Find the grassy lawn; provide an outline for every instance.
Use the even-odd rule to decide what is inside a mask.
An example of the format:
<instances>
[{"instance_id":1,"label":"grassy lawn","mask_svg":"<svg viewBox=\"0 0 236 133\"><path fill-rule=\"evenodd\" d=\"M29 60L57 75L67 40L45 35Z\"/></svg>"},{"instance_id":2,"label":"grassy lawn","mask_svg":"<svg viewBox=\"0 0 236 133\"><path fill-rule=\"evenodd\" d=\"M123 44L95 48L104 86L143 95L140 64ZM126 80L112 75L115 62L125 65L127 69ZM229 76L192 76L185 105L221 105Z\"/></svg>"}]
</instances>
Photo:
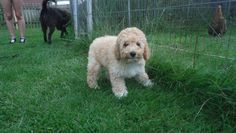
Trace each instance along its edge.
<instances>
[{"instance_id":1,"label":"grassy lawn","mask_svg":"<svg viewBox=\"0 0 236 133\"><path fill-rule=\"evenodd\" d=\"M207 78L194 77L195 72L187 70L179 74L177 69L172 69L173 66L167 67L163 65L156 64L155 59L151 60L149 65L160 70L153 72L152 68L147 70L156 84L152 89L145 89L133 80L127 80L127 84L129 93L128 97L118 100L112 93L110 84L108 80L102 77L99 83L101 90L96 90L88 89L86 82L86 76L87 54L89 41L85 40L72 41L60 40L59 33L54 34L53 45L48 45L42 41L42 32L38 29L28 29L26 44L22 45L18 44L12 45L8 45L7 35L7 31L1 31L0 48L0 132L109 132L174 132L234 132L236 129L236 108L235 101L236 95L225 93L227 96L218 96L218 92L211 92L211 89L218 85L218 78L209 83ZM233 88L232 84L235 80L235 76L232 80L227 80L227 84L221 84ZM215 86L211 84L213 81L217 81ZM151 43L155 44L155 40Z\"/></svg>"}]
</instances>

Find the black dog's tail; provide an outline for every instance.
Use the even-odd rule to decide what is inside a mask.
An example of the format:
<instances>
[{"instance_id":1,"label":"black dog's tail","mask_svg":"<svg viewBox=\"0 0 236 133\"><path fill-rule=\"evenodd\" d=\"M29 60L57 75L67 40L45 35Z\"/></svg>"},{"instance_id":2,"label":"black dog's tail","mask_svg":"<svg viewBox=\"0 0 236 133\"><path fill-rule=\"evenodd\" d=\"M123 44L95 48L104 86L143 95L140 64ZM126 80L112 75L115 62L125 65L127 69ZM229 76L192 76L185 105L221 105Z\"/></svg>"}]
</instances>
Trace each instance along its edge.
<instances>
[{"instance_id":1,"label":"black dog's tail","mask_svg":"<svg viewBox=\"0 0 236 133\"><path fill-rule=\"evenodd\" d=\"M47 6L48 0L43 0L42 5L42 10L47 10Z\"/></svg>"}]
</instances>

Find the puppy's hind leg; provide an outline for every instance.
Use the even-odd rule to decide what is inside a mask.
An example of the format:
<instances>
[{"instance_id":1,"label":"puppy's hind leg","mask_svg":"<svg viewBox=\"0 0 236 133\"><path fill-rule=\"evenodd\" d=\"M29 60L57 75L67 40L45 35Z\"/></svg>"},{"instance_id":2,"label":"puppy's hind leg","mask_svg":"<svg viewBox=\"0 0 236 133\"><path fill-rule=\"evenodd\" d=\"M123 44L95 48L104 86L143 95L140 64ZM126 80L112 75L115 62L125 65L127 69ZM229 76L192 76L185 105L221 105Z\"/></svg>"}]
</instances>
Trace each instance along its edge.
<instances>
[{"instance_id":1,"label":"puppy's hind leg","mask_svg":"<svg viewBox=\"0 0 236 133\"><path fill-rule=\"evenodd\" d=\"M96 59L93 58L95 57L89 57L87 69L87 82L89 87L92 88L96 89L99 88L98 83L97 85L97 80L98 74L100 70L101 66L96 60Z\"/></svg>"},{"instance_id":2,"label":"puppy's hind leg","mask_svg":"<svg viewBox=\"0 0 236 133\"><path fill-rule=\"evenodd\" d=\"M52 35L55 30L55 26L50 26L52 27L49 27L48 39L48 43L51 44L51 39Z\"/></svg>"}]
</instances>

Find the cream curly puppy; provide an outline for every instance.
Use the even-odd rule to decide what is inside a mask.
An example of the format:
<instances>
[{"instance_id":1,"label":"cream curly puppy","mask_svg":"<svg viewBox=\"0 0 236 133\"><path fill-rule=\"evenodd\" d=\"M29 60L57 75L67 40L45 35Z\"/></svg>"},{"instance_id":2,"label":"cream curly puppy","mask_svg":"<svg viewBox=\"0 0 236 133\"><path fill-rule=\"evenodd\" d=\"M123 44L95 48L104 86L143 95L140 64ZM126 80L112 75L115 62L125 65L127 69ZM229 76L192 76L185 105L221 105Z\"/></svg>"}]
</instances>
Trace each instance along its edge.
<instances>
[{"instance_id":1,"label":"cream curly puppy","mask_svg":"<svg viewBox=\"0 0 236 133\"><path fill-rule=\"evenodd\" d=\"M112 85L112 90L115 95L120 98L126 96L127 96L128 92L125 83L125 78L130 78L135 77L136 80L142 84L147 87L153 85L146 72L145 71L145 61L149 59L150 54L147 41L144 33L139 29L135 27L130 27L132 28L127 28L121 31L118 36L105 36L97 38L93 41L89 48L88 63L87 70L88 68L87 77L87 82L90 88L99 88L97 84L97 77L101 67L105 67L108 71L110 80Z\"/></svg>"}]
</instances>

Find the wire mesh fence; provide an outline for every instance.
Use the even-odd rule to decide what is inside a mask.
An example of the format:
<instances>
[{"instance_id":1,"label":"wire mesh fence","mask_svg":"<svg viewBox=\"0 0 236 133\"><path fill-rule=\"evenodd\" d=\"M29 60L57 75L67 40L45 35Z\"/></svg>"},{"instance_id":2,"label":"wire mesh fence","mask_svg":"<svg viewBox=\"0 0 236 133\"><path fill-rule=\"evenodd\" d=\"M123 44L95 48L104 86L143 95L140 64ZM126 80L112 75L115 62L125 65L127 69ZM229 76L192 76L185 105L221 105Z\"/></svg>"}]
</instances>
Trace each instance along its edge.
<instances>
[{"instance_id":1,"label":"wire mesh fence","mask_svg":"<svg viewBox=\"0 0 236 133\"><path fill-rule=\"evenodd\" d=\"M184 0L178 1L170 0L166 1L162 0L117 0L110 2L107 0L94 0L93 5L94 19L95 23L99 23L101 18L103 20L102 23L106 22L113 26L118 24L121 26L133 25L145 28L151 30L159 30L162 28L181 28L185 27L189 29L192 29L197 27L198 30L200 24L205 24L210 22L209 20L212 18L213 12L218 4L222 5L226 16L230 16L230 9L234 8L232 0L218 1L212 1L190 0ZM152 29L156 27L158 29ZM178 27L175 25L178 24Z\"/></svg>"},{"instance_id":2,"label":"wire mesh fence","mask_svg":"<svg viewBox=\"0 0 236 133\"><path fill-rule=\"evenodd\" d=\"M151 59L158 61L162 60L162 61L174 64L178 64L186 68L198 68L203 69L208 72L218 72L233 66L235 67L236 31L235 22L235 0L179 0L136 0L113 0L112 2L108 0L93 0L93 7L94 33L95 35L98 31L98 35L109 34L115 35L122 29L129 26L136 26L146 32L152 50L153 58ZM207 30L210 24L217 6L222 5L223 16L227 19L228 30L226 34L222 36L213 37L208 35Z\"/></svg>"}]
</instances>

